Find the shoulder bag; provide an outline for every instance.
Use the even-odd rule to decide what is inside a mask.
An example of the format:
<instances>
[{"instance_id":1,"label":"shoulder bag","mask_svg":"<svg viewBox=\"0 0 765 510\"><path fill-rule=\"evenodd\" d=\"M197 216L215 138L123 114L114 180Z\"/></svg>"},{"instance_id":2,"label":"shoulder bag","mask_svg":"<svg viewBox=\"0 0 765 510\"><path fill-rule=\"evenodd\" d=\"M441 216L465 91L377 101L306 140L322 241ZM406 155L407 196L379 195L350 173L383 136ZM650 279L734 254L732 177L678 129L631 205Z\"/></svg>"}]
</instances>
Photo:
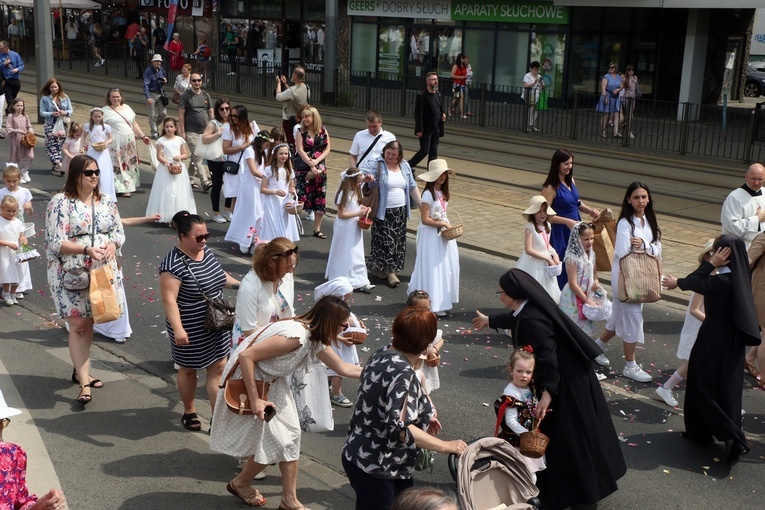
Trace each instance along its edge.
<instances>
[{"instance_id":1,"label":"shoulder bag","mask_svg":"<svg viewBox=\"0 0 765 510\"><path fill-rule=\"evenodd\" d=\"M37 139L34 133L27 132L21 139L21 144L25 147L30 149L35 147L37 143Z\"/></svg>"},{"instance_id":2,"label":"shoulder bag","mask_svg":"<svg viewBox=\"0 0 765 510\"><path fill-rule=\"evenodd\" d=\"M375 138L361 157L357 160L356 165L356 167L359 167L364 159L366 158L376 145L382 136L383 133L379 133Z\"/></svg>"},{"instance_id":3,"label":"shoulder bag","mask_svg":"<svg viewBox=\"0 0 765 510\"><path fill-rule=\"evenodd\" d=\"M201 142L201 136L200 139L200 143L197 144L195 148L195 156L196 156L209 161L220 161L223 156L222 137L219 137L209 144L205 144ZM222 128L218 126L218 131ZM238 170L238 163L237 165L237 172Z\"/></svg>"},{"instance_id":4,"label":"shoulder bag","mask_svg":"<svg viewBox=\"0 0 765 510\"><path fill-rule=\"evenodd\" d=\"M362 190L362 196L361 200L362 204L370 209L368 217L376 218L379 205L379 184L381 169L381 162L378 160L376 176L377 185L373 188L369 187L368 183L364 183Z\"/></svg>"},{"instance_id":5,"label":"shoulder bag","mask_svg":"<svg viewBox=\"0 0 765 510\"><path fill-rule=\"evenodd\" d=\"M239 158L236 162L230 161L228 160L224 162L224 172L226 173L235 175L238 174L240 167L240 162L242 158L244 151L241 151Z\"/></svg>"},{"instance_id":6,"label":"shoulder bag","mask_svg":"<svg viewBox=\"0 0 765 510\"><path fill-rule=\"evenodd\" d=\"M66 271L63 276L62 281L62 286L66 289L72 291L82 291L90 288L90 278L89 269L86 267L78 267ZM95 221L94 198L93 196L91 199L91 221L92 225L91 232L91 247L94 247L95 233ZM70 210L71 208L71 201L70 203Z\"/></svg>"},{"instance_id":7,"label":"shoulder bag","mask_svg":"<svg viewBox=\"0 0 765 510\"><path fill-rule=\"evenodd\" d=\"M183 261L192 277L195 281L203 298L206 302L206 306L204 324L204 330L209 332L230 331L233 329L235 317L235 307L230 305L222 298L209 298L204 292L198 280L191 269L185 258Z\"/></svg>"},{"instance_id":8,"label":"shoulder bag","mask_svg":"<svg viewBox=\"0 0 765 510\"><path fill-rule=\"evenodd\" d=\"M658 257L651 255L644 250L633 250L619 260L619 301L627 303L652 303L661 299L661 267Z\"/></svg>"},{"instance_id":9,"label":"shoulder bag","mask_svg":"<svg viewBox=\"0 0 765 510\"><path fill-rule=\"evenodd\" d=\"M305 170L309 169L309 165L303 160L302 159L299 154L296 147L295 151L295 155L293 161L293 166L294 170ZM307 130L305 133L307 134Z\"/></svg>"}]
</instances>

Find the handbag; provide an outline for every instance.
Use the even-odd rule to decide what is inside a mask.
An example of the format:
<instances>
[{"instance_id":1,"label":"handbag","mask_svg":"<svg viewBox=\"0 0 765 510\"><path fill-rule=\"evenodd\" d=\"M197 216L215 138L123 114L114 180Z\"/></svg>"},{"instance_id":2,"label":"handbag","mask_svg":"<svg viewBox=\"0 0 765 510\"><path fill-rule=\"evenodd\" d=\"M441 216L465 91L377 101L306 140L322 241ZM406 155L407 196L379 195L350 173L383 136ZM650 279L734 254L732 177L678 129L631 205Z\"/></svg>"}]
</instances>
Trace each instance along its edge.
<instances>
[{"instance_id":1,"label":"handbag","mask_svg":"<svg viewBox=\"0 0 765 510\"><path fill-rule=\"evenodd\" d=\"M173 95L171 99L172 102L176 104L179 104L181 95L180 93L176 91Z\"/></svg>"},{"instance_id":2,"label":"handbag","mask_svg":"<svg viewBox=\"0 0 765 510\"><path fill-rule=\"evenodd\" d=\"M420 448L417 456L415 464L414 469L418 471L422 471L430 468L432 473L435 457L435 453L431 451L424 448Z\"/></svg>"},{"instance_id":3,"label":"handbag","mask_svg":"<svg viewBox=\"0 0 765 510\"><path fill-rule=\"evenodd\" d=\"M159 99L163 106L167 107L169 103L169 100L164 91L165 90L161 90Z\"/></svg>"},{"instance_id":4,"label":"handbag","mask_svg":"<svg viewBox=\"0 0 765 510\"><path fill-rule=\"evenodd\" d=\"M30 149L35 147L37 143L37 139L34 133L28 132L21 138L21 144L25 147Z\"/></svg>"},{"instance_id":5,"label":"handbag","mask_svg":"<svg viewBox=\"0 0 765 510\"><path fill-rule=\"evenodd\" d=\"M643 250L633 250L619 260L619 301L629 303L652 303L661 299L661 268L659 259Z\"/></svg>"},{"instance_id":6,"label":"handbag","mask_svg":"<svg viewBox=\"0 0 765 510\"><path fill-rule=\"evenodd\" d=\"M204 330L209 332L230 331L233 329L235 318L235 307L230 305L222 298L209 298L204 292L196 277L185 259L184 263L195 281L203 298L206 302L205 316L204 321Z\"/></svg>"},{"instance_id":7,"label":"handbag","mask_svg":"<svg viewBox=\"0 0 765 510\"><path fill-rule=\"evenodd\" d=\"M220 161L224 155L222 145L223 138L219 137L209 144L199 143L195 146L195 156L210 161Z\"/></svg>"},{"instance_id":8,"label":"handbag","mask_svg":"<svg viewBox=\"0 0 765 510\"><path fill-rule=\"evenodd\" d=\"M236 175L239 171L240 167L240 162L244 151L241 151L239 158L237 162L229 161L228 160L224 162L223 167L225 173Z\"/></svg>"},{"instance_id":9,"label":"handbag","mask_svg":"<svg viewBox=\"0 0 765 510\"><path fill-rule=\"evenodd\" d=\"M595 231L593 248L595 256L595 271L612 271L611 263L613 259L613 239L615 239L615 233L611 229L615 229L616 221L607 221L609 222L594 223Z\"/></svg>"},{"instance_id":10,"label":"handbag","mask_svg":"<svg viewBox=\"0 0 765 510\"><path fill-rule=\"evenodd\" d=\"M90 286L89 284L91 308L93 320L95 324L100 324L116 320L123 315L123 309L119 294L116 288L116 279L110 265L103 265L90 271Z\"/></svg>"},{"instance_id":11,"label":"handbag","mask_svg":"<svg viewBox=\"0 0 765 510\"><path fill-rule=\"evenodd\" d=\"M380 167L381 163L379 160L377 164L376 180L378 185L373 188L369 187L368 183L364 183L362 187L362 192L361 203L370 209L370 210L367 216L376 217L379 205L379 187Z\"/></svg>"},{"instance_id":12,"label":"handbag","mask_svg":"<svg viewBox=\"0 0 765 510\"><path fill-rule=\"evenodd\" d=\"M82 291L90 288L90 278L89 269L85 267L78 267L67 270L64 274L62 280L62 286L66 289L72 291ZM94 247L95 233L95 222L94 197L91 197L91 220L92 224L91 231L91 247Z\"/></svg>"},{"instance_id":13,"label":"handbag","mask_svg":"<svg viewBox=\"0 0 765 510\"><path fill-rule=\"evenodd\" d=\"M304 369L295 371L290 377L290 385L296 405L301 429L307 432L326 432L334 430L334 423L329 395L327 388L327 368L321 363L313 363Z\"/></svg>"}]
</instances>

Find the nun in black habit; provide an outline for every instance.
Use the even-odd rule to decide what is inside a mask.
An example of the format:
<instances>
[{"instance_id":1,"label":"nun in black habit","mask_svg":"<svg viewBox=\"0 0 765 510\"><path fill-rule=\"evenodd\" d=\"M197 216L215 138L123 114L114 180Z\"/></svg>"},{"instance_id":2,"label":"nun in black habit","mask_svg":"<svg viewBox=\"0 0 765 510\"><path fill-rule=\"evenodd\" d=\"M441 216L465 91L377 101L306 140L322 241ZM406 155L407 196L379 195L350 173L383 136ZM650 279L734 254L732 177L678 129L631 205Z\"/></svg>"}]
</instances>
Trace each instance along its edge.
<instances>
[{"instance_id":1,"label":"nun in black habit","mask_svg":"<svg viewBox=\"0 0 765 510\"><path fill-rule=\"evenodd\" d=\"M749 449L742 427L742 396L744 379L742 368L747 346L759 345L761 341L751 287L751 272L744 242L734 236L724 235L717 238L713 246L713 256L685 278L666 277L665 285L670 289L690 290L703 295L706 314L690 356L684 406L685 438L702 443L712 442L713 437L725 442L728 466L735 464L741 454L747 453ZM717 276L709 276L716 267L718 272Z\"/></svg>"},{"instance_id":2,"label":"nun in black habit","mask_svg":"<svg viewBox=\"0 0 765 510\"><path fill-rule=\"evenodd\" d=\"M499 298L512 312L489 316L478 312L472 323L477 330L487 327L511 330L515 347L531 345L536 359L534 379L538 399L537 416L544 417L539 429L551 438L546 453L547 469L538 473L538 485L545 508L560 509L576 505L593 505L617 490L617 480L625 474L626 467L608 406L590 361L603 352L578 326L569 319L540 284L522 270L512 268L500 278Z\"/></svg>"}]
</instances>

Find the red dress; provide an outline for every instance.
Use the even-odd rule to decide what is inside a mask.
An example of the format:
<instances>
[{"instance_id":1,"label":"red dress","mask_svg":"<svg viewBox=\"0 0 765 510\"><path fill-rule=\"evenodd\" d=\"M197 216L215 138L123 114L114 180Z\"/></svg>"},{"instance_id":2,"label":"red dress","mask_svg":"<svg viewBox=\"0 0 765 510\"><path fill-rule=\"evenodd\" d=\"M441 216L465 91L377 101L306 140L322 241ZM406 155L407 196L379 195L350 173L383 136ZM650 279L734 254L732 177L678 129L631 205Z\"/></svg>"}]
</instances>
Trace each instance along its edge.
<instances>
[{"instance_id":1,"label":"red dress","mask_svg":"<svg viewBox=\"0 0 765 510\"><path fill-rule=\"evenodd\" d=\"M179 41L171 40L168 46L168 51L171 55L170 60L170 69L174 71L180 71L184 65L185 61L182 55L183 51L183 44Z\"/></svg>"},{"instance_id":2,"label":"red dress","mask_svg":"<svg viewBox=\"0 0 765 510\"><path fill-rule=\"evenodd\" d=\"M26 478L27 455L23 448L13 443L0 442L0 509L23 510L31 507L37 502L37 496L29 494Z\"/></svg>"}]
</instances>

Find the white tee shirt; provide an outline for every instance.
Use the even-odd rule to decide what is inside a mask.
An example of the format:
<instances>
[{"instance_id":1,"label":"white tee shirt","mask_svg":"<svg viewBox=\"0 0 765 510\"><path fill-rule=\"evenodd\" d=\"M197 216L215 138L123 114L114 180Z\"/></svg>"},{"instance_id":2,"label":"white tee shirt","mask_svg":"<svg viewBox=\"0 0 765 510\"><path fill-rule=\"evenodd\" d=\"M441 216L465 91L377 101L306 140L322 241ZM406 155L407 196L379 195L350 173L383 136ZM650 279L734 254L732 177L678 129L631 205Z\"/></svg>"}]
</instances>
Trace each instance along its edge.
<instances>
[{"instance_id":1,"label":"white tee shirt","mask_svg":"<svg viewBox=\"0 0 765 510\"><path fill-rule=\"evenodd\" d=\"M388 171L388 191L386 205L386 209L391 209L406 206L406 201L407 183L401 171L392 172Z\"/></svg>"},{"instance_id":2,"label":"white tee shirt","mask_svg":"<svg viewBox=\"0 0 765 510\"><path fill-rule=\"evenodd\" d=\"M361 169L373 172L376 171L376 162L382 154L382 150L385 145L391 141L397 140L395 135L383 129L379 134L382 135L373 148L359 165L358 160L367 150L375 139L377 135L372 135L367 128L355 134L349 154L357 156L357 167Z\"/></svg>"}]
</instances>

